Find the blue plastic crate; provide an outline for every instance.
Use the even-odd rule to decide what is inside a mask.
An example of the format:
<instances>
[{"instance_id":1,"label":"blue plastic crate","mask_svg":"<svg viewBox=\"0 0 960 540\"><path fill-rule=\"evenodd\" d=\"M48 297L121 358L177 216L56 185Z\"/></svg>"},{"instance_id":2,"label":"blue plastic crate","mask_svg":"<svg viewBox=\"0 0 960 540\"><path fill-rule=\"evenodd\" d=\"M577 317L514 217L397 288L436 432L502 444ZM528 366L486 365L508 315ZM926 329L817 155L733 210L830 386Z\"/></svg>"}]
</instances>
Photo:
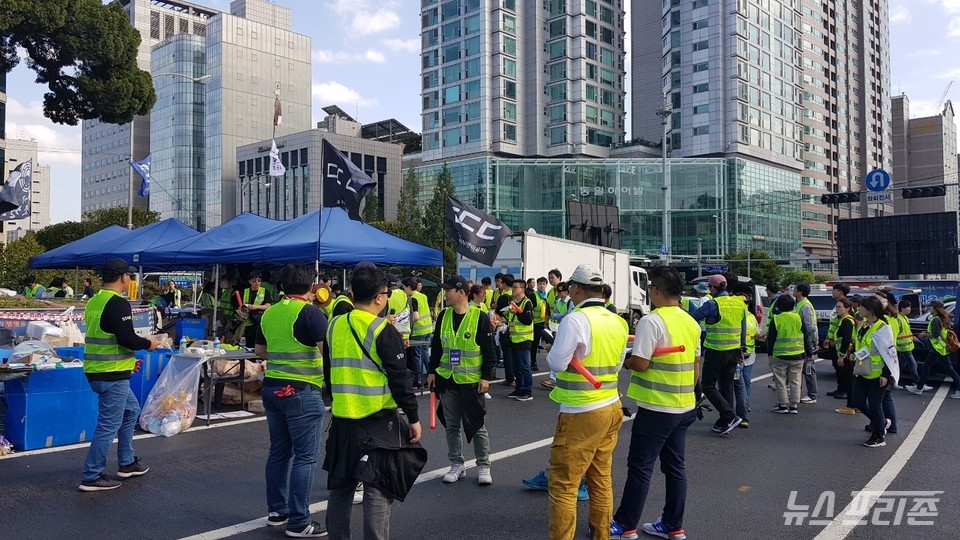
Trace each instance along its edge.
<instances>
[{"instance_id":1,"label":"blue plastic crate","mask_svg":"<svg viewBox=\"0 0 960 540\"><path fill-rule=\"evenodd\" d=\"M175 342L179 343L182 337L186 337L190 340L201 340L206 338L206 327L207 323L206 319L200 318L177 318L175 325L176 333Z\"/></svg>"},{"instance_id":2,"label":"blue plastic crate","mask_svg":"<svg viewBox=\"0 0 960 540\"><path fill-rule=\"evenodd\" d=\"M7 363L7 359L11 356L12 352L12 349L0 349L0 363Z\"/></svg>"},{"instance_id":3,"label":"blue plastic crate","mask_svg":"<svg viewBox=\"0 0 960 540\"><path fill-rule=\"evenodd\" d=\"M55 349L58 356L62 359L84 359L84 346L73 346L71 347L59 347Z\"/></svg>"},{"instance_id":4,"label":"blue plastic crate","mask_svg":"<svg viewBox=\"0 0 960 540\"><path fill-rule=\"evenodd\" d=\"M150 392L155 385L160 374L167 365L175 352L169 349L158 349L154 351L136 351L136 358L142 361L139 372L132 374L130 380L131 388L142 408Z\"/></svg>"},{"instance_id":5,"label":"blue plastic crate","mask_svg":"<svg viewBox=\"0 0 960 540\"><path fill-rule=\"evenodd\" d=\"M90 388L82 369L78 367L31 372L28 377L4 381L7 406L4 429L6 438L19 450L28 450L88 441L92 438L97 423L98 409L98 398Z\"/></svg>"}]
</instances>

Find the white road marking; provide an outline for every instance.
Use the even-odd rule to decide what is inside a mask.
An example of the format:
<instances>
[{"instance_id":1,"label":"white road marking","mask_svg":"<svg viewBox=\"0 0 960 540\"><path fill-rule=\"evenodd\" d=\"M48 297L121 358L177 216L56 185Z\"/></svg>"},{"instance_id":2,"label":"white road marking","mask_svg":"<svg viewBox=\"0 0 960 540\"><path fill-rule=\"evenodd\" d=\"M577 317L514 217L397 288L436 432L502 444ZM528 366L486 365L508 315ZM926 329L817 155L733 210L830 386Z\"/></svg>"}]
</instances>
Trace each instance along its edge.
<instances>
[{"instance_id":1,"label":"white road marking","mask_svg":"<svg viewBox=\"0 0 960 540\"><path fill-rule=\"evenodd\" d=\"M893 481L899 475L918 449L921 442L927 433L949 390L949 385L943 382L912 430L892 456L862 490L863 496L854 498L815 538L815 540L843 540L853 531L857 523L871 512L877 500Z\"/></svg>"}]
</instances>

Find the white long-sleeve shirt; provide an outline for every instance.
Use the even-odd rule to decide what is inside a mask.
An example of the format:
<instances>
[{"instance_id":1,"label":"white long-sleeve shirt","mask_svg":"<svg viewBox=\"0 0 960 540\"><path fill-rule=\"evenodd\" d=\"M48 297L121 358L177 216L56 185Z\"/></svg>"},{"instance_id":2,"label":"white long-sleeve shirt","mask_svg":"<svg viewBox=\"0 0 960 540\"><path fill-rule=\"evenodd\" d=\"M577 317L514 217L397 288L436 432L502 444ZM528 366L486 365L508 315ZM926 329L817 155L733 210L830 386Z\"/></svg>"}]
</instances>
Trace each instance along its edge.
<instances>
[{"instance_id":1,"label":"white long-sleeve shirt","mask_svg":"<svg viewBox=\"0 0 960 540\"><path fill-rule=\"evenodd\" d=\"M592 335L590 323L582 312L573 311L561 320L554 342L546 358L547 364L551 372L556 373L566 371L573 357L581 360L590 355L592 348ZM561 404L560 413L581 413L599 409L619 401L619 396L604 401L582 406L573 406ZM597 305L602 307L604 303L602 299L586 299L575 308ZM622 365L626 354L626 349L621 354L619 369Z\"/></svg>"}]
</instances>

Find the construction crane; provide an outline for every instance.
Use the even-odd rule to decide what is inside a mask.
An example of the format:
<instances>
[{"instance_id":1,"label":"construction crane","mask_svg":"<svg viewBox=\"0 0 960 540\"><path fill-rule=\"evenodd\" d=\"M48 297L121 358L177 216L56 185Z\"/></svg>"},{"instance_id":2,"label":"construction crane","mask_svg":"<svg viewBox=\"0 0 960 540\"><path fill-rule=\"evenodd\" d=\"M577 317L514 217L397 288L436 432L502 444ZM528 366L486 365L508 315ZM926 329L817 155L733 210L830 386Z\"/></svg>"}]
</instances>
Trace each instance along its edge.
<instances>
[{"instance_id":1,"label":"construction crane","mask_svg":"<svg viewBox=\"0 0 960 540\"><path fill-rule=\"evenodd\" d=\"M936 114L939 114L949 92L954 81L950 80L948 83L934 110Z\"/></svg>"}]
</instances>

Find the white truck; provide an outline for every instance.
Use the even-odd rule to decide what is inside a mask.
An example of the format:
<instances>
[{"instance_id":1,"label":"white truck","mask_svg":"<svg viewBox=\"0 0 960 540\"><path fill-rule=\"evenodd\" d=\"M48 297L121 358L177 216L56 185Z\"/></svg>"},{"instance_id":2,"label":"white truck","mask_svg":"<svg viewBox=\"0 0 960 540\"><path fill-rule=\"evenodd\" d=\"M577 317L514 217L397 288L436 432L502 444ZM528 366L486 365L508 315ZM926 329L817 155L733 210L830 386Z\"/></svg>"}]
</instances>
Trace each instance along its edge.
<instances>
[{"instance_id":1,"label":"white truck","mask_svg":"<svg viewBox=\"0 0 960 540\"><path fill-rule=\"evenodd\" d=\"M514 235L506 240L492 266L487 266L462 256L458 256L458 268L461 275L478 284L483 277L494 278L495 273L510 273L523 279L546 277L550 269L559 269L564 279L568 279L579 264L586 263L593 264L603 274L605 283L610 284L613 290L612 302L620 313L630 324L631 333L641 317L649 313L650 308L647 293L648 278L645 269L630 264L630 254L625 251L597 246L541 234L530 230Z\"/></svg>"}]
</instances>

